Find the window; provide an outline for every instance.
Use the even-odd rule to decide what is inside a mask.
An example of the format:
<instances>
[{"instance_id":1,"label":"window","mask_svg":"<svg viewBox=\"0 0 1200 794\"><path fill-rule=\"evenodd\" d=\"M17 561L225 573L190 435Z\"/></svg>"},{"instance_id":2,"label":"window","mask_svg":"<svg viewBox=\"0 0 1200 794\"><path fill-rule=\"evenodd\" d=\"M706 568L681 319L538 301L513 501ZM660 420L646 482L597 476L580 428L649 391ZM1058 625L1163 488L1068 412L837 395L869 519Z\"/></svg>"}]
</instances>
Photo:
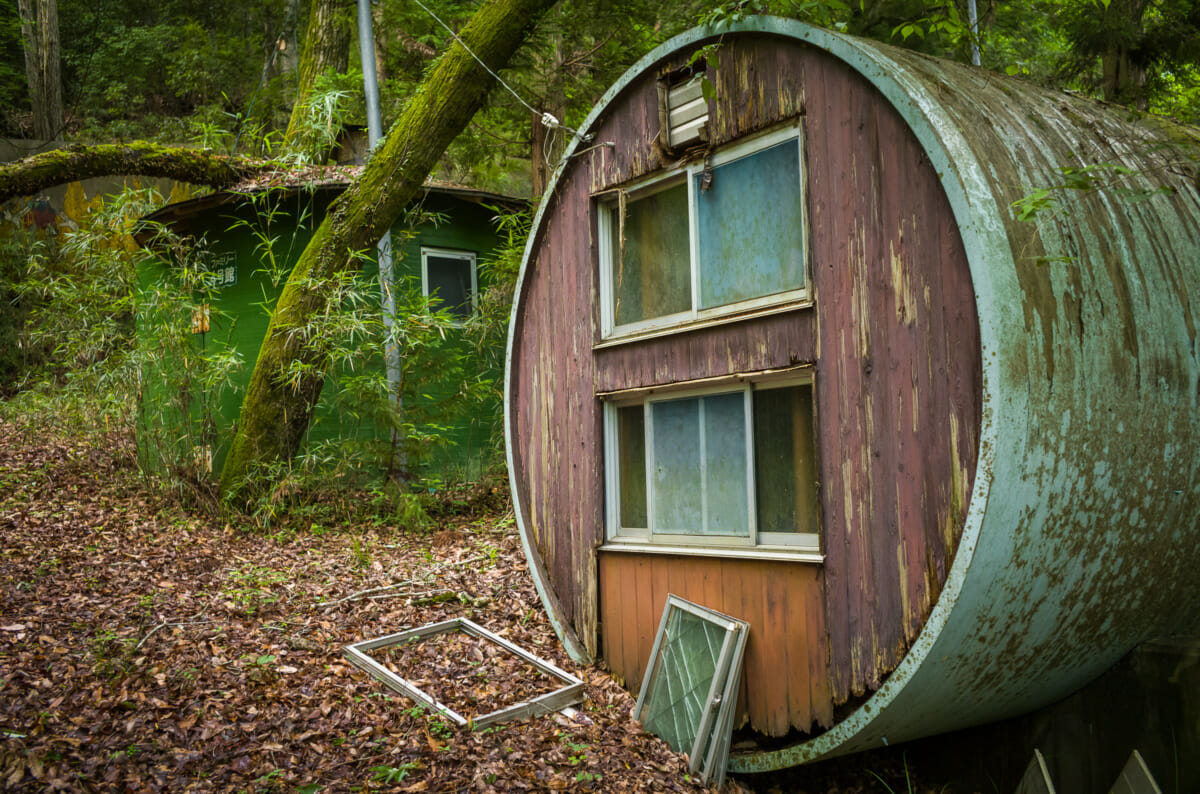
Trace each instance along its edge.
<instances>
[{"instance_id":1,"label":"window","mask_svg":"<svg viewBox=\"0 0 1200 794\"><path fill-rule=\"evenodd\" d=\"M810 299L806 268L806 238L800 133L789 127L714 154L707 163L695 163L601 198L598 203L602 304L602 335L605 339L640 335L718 318L792 304Z\"/></svg>"},{"instance_id":2,"label":"window","mask_svg":"<svg viewBox=\"0 0 1200 794\"><path fill-rule=\"evenodd\" d=\"M460 325L469 318L474 308L477 288L476 253L432 248L422 248L422 287L424 295L436 297L435 307L447 309Z\"/></svg>"},{"instance_id":3,"label":"window","mask_svg":"<svg viewBox=\"0 0 1200 794\"><path fill-rule=\"evenodd\" d=\"M817 551L819 543L812 380L794 379L729 385L683 394L617 396L605 405L608 518L607 536L610 544L752 548L786 547Z\"/></svg>"}]
</instances>

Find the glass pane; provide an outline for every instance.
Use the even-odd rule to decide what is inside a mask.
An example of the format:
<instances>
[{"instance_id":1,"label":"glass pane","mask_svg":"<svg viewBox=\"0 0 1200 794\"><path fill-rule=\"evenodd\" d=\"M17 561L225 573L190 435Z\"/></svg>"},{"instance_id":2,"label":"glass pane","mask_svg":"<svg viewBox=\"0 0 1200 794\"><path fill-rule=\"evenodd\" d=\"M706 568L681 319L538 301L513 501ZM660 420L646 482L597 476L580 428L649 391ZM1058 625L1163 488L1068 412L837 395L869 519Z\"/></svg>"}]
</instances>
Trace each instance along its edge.
<instances>
[{"instance_id":1,"label":"glass pane","mask_svg":"<svg viewBox=\"0 0 1200 794\"><path fill-rule=\"evenodd\" d=\"M695 176L700 290L700 308L704 309L804 287L804 231L798 143L792 140L714 168L711 186L706 191L701 189L702 174Z\"/></svg>"},{"instance_id":2,"label":"glass pane","mask_svg":"<svg viewBox=\"0 0 1200 794\"><path fill-rule=\"evenodd\" d=\"M745 396L743 392L704 397L705 482L704 497L707 510L707 525L702 529L705 534L749 536L749 526L746 447Z\"/></svg>"},{"instance_id":3,"label":"glass pane","mask_svg":"<svg viewBox=\"0 0 1200 794\"><path fill-rule=\"evenodd\" d=\"M670 188L627 202L625 210L624 243L622 247L618 212L613 212L612 233L614 305L615 325L622 325L690 310L691 305L690 255L687 185L685 181Z\"/></svg>"},{"instance_id":4,"label":"glass pane","mask_svg":"<svg viewBox=\"0 0 1200 794\"><path fill-rule=\"evenodd\" d=\"M654 531L665 533L684 534L698 532L703 524L702 506L700 497L701 487L699 401L694 398L657 402L652 405L654 469L653 475Z\"/></svg>"},{"instance_id":5,"label":"glass pane","mask_svg":"<svg viewBox=\"0 0 1200 794\"><path fill-rule=\"evenodd\" d=\"M618 433L620 520L620 526L627 528L648 528L647 515L644 419L644 406L638 405L617 408Z\"/></svg>"},{"instance_id":6,"label":"glass pane","mask_svg":"<svg viewBox=\"0 0 1200 794\"><path fill-rule=\"evenodd\" d=\"M811 383L783 388L757 390L753 394L757 523L759 532L817 533L817 478L813 429L813 392Z\"/></svg>"},{"instance_id":7,"label":"glass pane","mask_svg":"<svg viewBox=\"0 0 1200 794\"><path fill-rule=\"evenodd\" d=\"M426 290L428 295L440 298L439 302L434 303L435 308L445 308L456 317L464 320L470 317L472 309L471 289L473 263L470 259L464 258L427 255L426 260L427 279Z\"/></svg>"},{"instance_id":8,"label":"glass pane","mask_svg":"<svg viewBox=\"0 0 1200 794\"><path fill-rule=\"evenodd\" d=\"M723 628L678 608L670 611L652 677L648 684L647 696L641 713L644 729L663 737L677 752L692 753L712 685L726 632Z\"/></svg>"}]
</instances>

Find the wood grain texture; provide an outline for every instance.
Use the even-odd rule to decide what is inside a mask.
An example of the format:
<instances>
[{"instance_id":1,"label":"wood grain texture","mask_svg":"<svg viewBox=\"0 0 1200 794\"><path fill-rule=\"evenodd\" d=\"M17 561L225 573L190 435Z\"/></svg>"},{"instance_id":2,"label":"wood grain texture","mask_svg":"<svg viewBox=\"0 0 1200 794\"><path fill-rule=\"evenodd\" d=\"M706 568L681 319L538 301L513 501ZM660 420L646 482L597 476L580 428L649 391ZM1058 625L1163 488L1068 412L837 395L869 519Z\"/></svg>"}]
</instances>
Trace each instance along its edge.
<instances>
[{"instance_id":1,"label":"wood grain texture","mask_svg":"<svg viewBox=\"0 0 1200 794\"><path fill-rule=\"evenodd\" d=\"M795 642L795 635L819 637L825 633L821 611L805 616L805 604L820 601L821 569L816 566L710 558L601 552L599 567L601 598L600 613L605 637L604 652L611 668L635 694L639 689L667 595L673 594L751 623L743 670L748 684L741 711L734 724L748 722L774 737L786 734L793 723L811 724L820 718L813 712L809 693L814 689L807 644ZM617 647L631 637L628 627L637 626L635 647ZM627 586L632 577L638 584L636 592ZM799 614L788 611L789 604L799 608Z\"/></svg>"},{"instance_id":2,"label":"wood grain texture","mask_svg":"<svg viewBox=\"0 0 1200 794\"><path fill-rule=\"evenodd\" d=\"M687 53L631 84L595 126L597 142L614 142L572 160L557 185L518 299L509 403L517 496L571 626L637 689L666 593L677 587L765 632L751 636L742 716L763 733L809 732L834 723L838 707L874 690L903 658L936 602L955 552L975 469L979 435L981 378L979 334L972 286L960 236L936 174L910 131L882 96L841 63L803 45L778 39L731 37L722 51L711 128L716 145L781 122L804 125L810 270L816 300L809 307L597 350L599 282L592 194L672 163L655 143L658 128L656 74L687 62ZM602 552L604 498L601 393L802 364L813 365L824 565L641 557Z\"/></svg>"}]
</instances>

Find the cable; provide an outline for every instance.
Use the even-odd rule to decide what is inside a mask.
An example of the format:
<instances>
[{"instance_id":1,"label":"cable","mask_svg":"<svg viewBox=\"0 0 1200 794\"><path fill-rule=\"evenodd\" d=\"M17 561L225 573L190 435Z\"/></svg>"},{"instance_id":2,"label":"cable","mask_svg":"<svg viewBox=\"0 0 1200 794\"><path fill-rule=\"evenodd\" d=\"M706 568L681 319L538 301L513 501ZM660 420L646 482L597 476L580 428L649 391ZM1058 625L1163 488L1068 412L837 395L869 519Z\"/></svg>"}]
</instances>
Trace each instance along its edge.
<instances>
[{"instance_id":1,"label":"cable","mask_svg":"<svg viewBox=\"0 0 1200 794\"><path fill-rule=\"evenodd\" d=\"M539 111L523 98L469 48L455 32L432 11L419 0L413 1L428 14L450 34L477 62L527 109L540 118L542 125L553 131L558 127L577 135L579 131L562 124L552 113Z\"/></svg>"}]
</instances>

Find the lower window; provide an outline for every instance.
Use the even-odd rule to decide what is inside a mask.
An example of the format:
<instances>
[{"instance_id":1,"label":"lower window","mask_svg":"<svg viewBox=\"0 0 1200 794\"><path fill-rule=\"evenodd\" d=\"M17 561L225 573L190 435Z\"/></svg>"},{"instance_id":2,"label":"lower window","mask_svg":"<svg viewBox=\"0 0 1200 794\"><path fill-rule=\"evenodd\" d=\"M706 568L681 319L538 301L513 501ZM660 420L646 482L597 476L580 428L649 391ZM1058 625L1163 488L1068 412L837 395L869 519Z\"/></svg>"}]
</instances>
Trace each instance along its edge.
<instances>
[{"instance_id":1,"label":"lower window","mask_svg":"<svg viewBox=\"0 0 1200 794\"><path fill-rule=\"evenodd\" d=\"M605 410L609 541L620 542L721 547L799 547L806 550L819 550L817 471L815 458L812 381L750 384L698 392L608 401Z\"/></svg>"}]
</instances>

